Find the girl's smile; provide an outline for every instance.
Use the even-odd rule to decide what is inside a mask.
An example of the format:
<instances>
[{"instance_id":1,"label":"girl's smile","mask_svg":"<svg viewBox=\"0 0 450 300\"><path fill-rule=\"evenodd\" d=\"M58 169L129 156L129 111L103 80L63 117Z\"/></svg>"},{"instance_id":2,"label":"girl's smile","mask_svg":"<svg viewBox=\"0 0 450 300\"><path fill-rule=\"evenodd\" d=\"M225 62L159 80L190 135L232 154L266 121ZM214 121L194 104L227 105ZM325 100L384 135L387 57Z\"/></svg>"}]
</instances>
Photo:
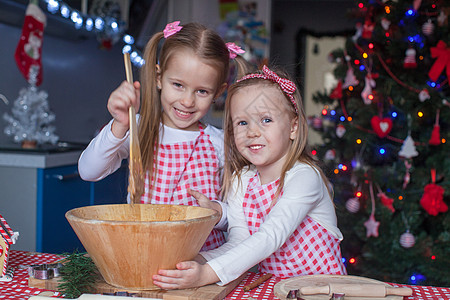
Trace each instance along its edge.
<instances>
[{"instance_id":1,"label":"girl's smile","mask_svg":"<svg viewBox=\"0 0 450 300\"><path fill-rule=\"evenodd\" d=\"M211 65L207 64L207 61L201 59L190 50L182 50L174 53L168 62L165 70L162 75L158 67L157 85L161 88L161 102L163 109L163 121L165 125L173 128L194 131L198 131L198 121L207 113L218 90L218 86L219 72Z\"/></svg>"},{"instance_id":2,"label":"girl's smile","mask_svg":"<svg viewBox=\"0 0 450 300\"><path fill-rule=\"evenodd\" d=\"M233 127L235 143L239 152L258 169L262 183L267 183L276 179L280 176L288 151L297 129L297 118L292 117L287 107L288 103L282 93L277 87L257 84L250 86L244 87L234 94L231 100L231 115L233 123Z\"/></svg>"}]
</instances>

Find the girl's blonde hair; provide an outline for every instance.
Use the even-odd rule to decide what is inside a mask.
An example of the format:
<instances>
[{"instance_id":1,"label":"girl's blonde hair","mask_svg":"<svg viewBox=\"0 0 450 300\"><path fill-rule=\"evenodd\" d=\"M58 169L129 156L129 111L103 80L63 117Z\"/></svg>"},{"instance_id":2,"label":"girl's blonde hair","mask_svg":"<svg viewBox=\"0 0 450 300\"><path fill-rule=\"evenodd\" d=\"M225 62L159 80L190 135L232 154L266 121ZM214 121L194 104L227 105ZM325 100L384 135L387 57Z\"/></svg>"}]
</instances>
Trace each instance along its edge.
<instances>
[{"instance_id":1,"label":"girl's blonde hair","mask_svg":"<svg viewBox=\"0 0 450 300\"><path fill-rule=\"evenodd\" d=\"M144 53L145 64L141 70L142 94L140 113L139 136L141 151L144 154L142 158L144 169L148 170L150 175L155 174L157 164L153 163L157 156L159 145L159 131L162 120L162 107L156 81L158 75L162 77L170 59L175 52L186 50L191 51L201 59L205 63L214 67L219 74L216 93L218 92L221 85L227 81L229 70L229 51L223 39L214 31L198 23L190 23L183 25L181 30L165 39L158 56L158 46L161 40L164 36L163 32L159 32L153 35L147 44ZM157 73L156 67L157 63L159 66L160 74ZM220 96L216 94L215 97Z\"/></svg>"},{"instance_id":2,"label":"girl's blonde hair","mask_svg":"<svg viewBox=\"0 0 450 300\"><path fill-rule=\"evenodd\" d=\"M291 119L298 118L298 124L297 135L291 143L288 152L287 159L282 169L279 186L273 199L276 200L280 194L283 188L285 180L286 172L292 168L296 162L301 162L309 165L318 171L327 187L330 197L332 196L331 185L323 172L318 165L314 156L312 156L307 143L308 129L308 125L300 93L297 87L294 93L293 98L297 108L297 112L290 98L281 89L278 83L268 80L260 78L249 78L235 83L229 87L225 105L224 122L225 162L222 196L227 197L230 191L233 180L236 176L241 184L241 177L243 169L251 164L244 156L239 153L235 142L232 118L231 117L231 102L234 95L241 89L245 87L257 85L275 87L284 95ZM270 69L276 73L279 77L289 79L288 74L284 71ZM238 72L241 74L249 74L251 71L244 65L239 66L247 68ZM263 74L262 71L256 71L251 74Z\"/></svg>"}]
</instances>

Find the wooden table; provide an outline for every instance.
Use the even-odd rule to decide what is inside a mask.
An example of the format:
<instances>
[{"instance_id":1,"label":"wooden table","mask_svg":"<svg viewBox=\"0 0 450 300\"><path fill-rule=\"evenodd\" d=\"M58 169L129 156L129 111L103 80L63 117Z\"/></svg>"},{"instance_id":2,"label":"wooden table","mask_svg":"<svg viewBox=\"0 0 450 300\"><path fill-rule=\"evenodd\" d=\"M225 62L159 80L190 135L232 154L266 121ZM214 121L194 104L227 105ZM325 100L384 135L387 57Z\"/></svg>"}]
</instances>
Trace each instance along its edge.
<instances>
[{"instance_id":1,"label":"wooden table","mask_svg":"<svg viewBox=\"0 0 450 300\"><path fill-rule=\"evenodd\" d=\"M61 258L61 257L53 254L39 253L12 250L10 253L9 264L10 267L15 267L14 277L11 282L0 282L0 300L20 300L27 299L31 296L38 295L43 292L49 290L28 286L28 274L26 269L19 267L26 265L37 264L52 263ZM226 300L237 299L278 299L273 294L274 285L279 282L282 278L273 277L259 287L254 289L249 292L244 292L243 287L256 279L261 275L249 272L238 286L231 291L225 298ZM436 299L450 299L450 287L413 286L409 285L391 283L395 287L409 287L413 289L413 295L409 297L405 297L405 300L410 300L417 299L421 300ZM57 298L62 296L59 292L51 291L52 295Z\"/></svg>"}]
</instances>

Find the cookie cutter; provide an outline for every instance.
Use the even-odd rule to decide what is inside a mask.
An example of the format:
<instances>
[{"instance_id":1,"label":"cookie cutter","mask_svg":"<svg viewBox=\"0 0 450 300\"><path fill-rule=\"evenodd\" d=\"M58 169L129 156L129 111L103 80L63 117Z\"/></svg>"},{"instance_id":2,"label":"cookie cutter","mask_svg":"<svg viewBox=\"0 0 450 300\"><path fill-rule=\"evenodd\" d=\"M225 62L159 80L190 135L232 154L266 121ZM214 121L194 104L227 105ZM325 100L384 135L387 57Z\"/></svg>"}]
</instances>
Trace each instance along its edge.
<instances>
[{"instance_id":1,"label":"cookie cutter","mask_svg":"<svg viewBox=\"0 0 450 300\"><path fill-rule=\"evenodd\" d=\"M59 263L54 263L52 264L36 264L28 266L27 268L29 276L31 276L37 279L50 279L61 276L60 270L63 264Z\"/></svg>"}]
</instances>

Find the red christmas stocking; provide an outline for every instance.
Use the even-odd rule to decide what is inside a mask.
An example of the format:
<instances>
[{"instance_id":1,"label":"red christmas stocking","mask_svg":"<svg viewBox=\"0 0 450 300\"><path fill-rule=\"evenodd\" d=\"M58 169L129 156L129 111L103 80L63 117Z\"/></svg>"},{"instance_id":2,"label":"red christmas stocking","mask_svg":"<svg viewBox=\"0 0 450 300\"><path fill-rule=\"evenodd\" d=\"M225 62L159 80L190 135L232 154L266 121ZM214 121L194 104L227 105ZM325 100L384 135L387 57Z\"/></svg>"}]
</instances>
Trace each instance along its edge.
<instances>
[{"instance_id":1,"label":"red christmas stocking","mask_svg":"<svg viewBox=\"0 0 450 300\"><path fill-rule=\"evenodd\" d=\"M43 39L43 33L46 22L46 16L36 4L30 3L27 8L21 35L18 45L15 52L15 60L20 71L29 82L30 80L30 68L34 65L37 69L36 80L35 85L38 86L42 83L42 70L41 55Z\"/></svg>"}]
</instances>

